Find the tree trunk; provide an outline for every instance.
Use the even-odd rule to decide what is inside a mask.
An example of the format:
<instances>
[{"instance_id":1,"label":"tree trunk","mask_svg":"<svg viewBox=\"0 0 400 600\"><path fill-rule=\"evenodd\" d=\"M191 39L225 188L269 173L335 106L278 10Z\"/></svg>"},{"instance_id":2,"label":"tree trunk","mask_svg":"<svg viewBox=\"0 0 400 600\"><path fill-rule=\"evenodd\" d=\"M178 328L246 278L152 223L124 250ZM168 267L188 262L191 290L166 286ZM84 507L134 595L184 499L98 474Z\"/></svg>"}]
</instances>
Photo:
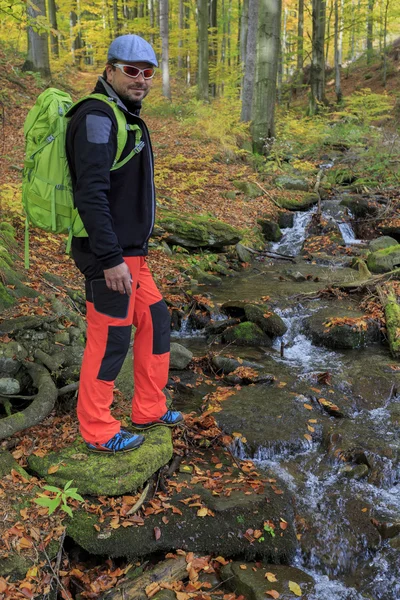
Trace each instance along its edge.
<instances>
[{"instance_id":1,"label":"tree trunk","mask_svg":"<svg viewBox=\"0 0 400 600\"><path fill-rule=\"evenodd\" d=\"M267 144L275 136L275 125L274 120L276 96L276 85L279 55L280 39L281 7L282 8L281 0L260 0L259 6L257 49L256 83L254 92L252 138L254 150L260 154L267 153Z\"/></svg>"},{"instance_id":2,"label":"tree trunk","mask_svg":"<svg viewBox=\"0 0 400 600\"><path fill-rule=\"evenodd\" d=\"M258 10L258 0L248 0L248 20L247 37L246 60L244 67L244 75L242 93L242 98L241 121L246 122L251 120L252 112L253 90L254 92L256 63L257 45Z\"/></svg>"},{"instance_id":3,"label":"tree trunk","mask_svg":"<svg viewBox=\"0 0 400 600\"><path fill-rule=\"evenodd\" d=\"M240 17L240 58L244 75L245 71L247 59L247 44L248 38L249 16L249 0L244 0L242 5L242 9Z\"/></svg>"},{"instance_id":4,"label":"tree trunk","mask_svg":"<svg viewBox=\"0 0 400 600\"><path fill-rule=\"evenodd\" d=\"M57 18L55 0L48 0L48 10L50 26L55 31L51 31L50 36L50 44L51 52L54 57L59 57L59 40L57 30L58 29L57 22Z\"/></svg>"},{"instance_id":5,"label":"tree trunk","mask_svg":"<svg viewBox=\"0 0 400 600\"><path fill-rule=\"evenodd\" d=\"M79 29L78 18L77 14L75 10L71 10L70 15L70 39L72 59L74 65L80 65L81 59L81 55L82 43L80 34Z\"/></svg>"},{"instance_id":6,"label":"tree trunk","mask_svg":"<svg viewBox=\"0 0 400 600\"><path fill-rule=\"evenodd\" d=\"M297 70L300 74L303 70L304 58L304 0L298 0L298 13L297 36Z\"/></svg>"},{"instance_id":7,"label":"tree trunk","mask_svg":"<svg viewBox=\"0 0 400 600\"><path fill-rule=\"evenodd\" d=\"M309 114L314 116L318 111L318 105L326 102L325 97L325 66L324 53L325 31L325 15L326 11L325 0L312 0L312 58L310 76L311 92L310 97Z\"/></svg>"},{"instance_id":8,"label":"tree trunk","mask_svg":"<svg viewBox=\"0 0 400 600\"><path fill-rule=\"evenodd\" d=\"M209 33L211 34L211 38L209 46L209 65L211 73L211 83L210 88L211 96L214 97L216 96L216 72L217 68L218 48L217 33L218 35L217 10L217 0L209 0Z\"/></svg>"},{"instance_id":9,"label":"tree trunk","mask_svg":"<svg viewBox=\"0 0 400 600\"><path fill-rule=\"evenodd\" d=\"M49 59L48 38L47 32L40 33L34 30L32 26L28 26L27 32L28 46L28 52L27 57L22 68L23 71L29 71L40 72L43 76L47 77L51 76ZM27 8L27 13L29 18L34 20L39 16L46 18L46 7L45 0L36 0L34 5L29 4Z\"/></svg>"},{"instance_id":10,"label":"tree trunk","mask_svg":"<svg viewBox=\"0 0 400 600\"><path fill-rule=\"evenodd\" d=\"M334 57L335 79L335 91L338 105L342 101L341 79L341 75L340 71L341 67L340 61L339 38L339 0L334 0L335 4L335 9L334 32Z\"/></svg>"},{"instance_id":11,"label":"tree trunk","mask_svg":"<svg viewBox=\"0 0 400 600\"><path fill-rule=\"evenodd\" d=\"M116 38L121 32L121 23L119 18L118 1L119 0L113 0L113 8L114 28L114 34Z\"/></svg>"},{"instance_id":12,"label":"tree trunk","mask_svg":"<svg viewBox=\"0 0 400 600\"><path fill-rule=\"evenodd\" d=\"M334 0L326 0L327 4L326 5L326 10L329 6L328 18L325 17L325 25L326 29L325 36L326 41L325 50L325 62L327 65L328 61L331 35L330 33L330 29L332 17L334 10Z\"/></svg>"},{"instance_id":13,"label":"tree trunk","mask_svg":"<svg viewBox=\"0 0 400 600\"><path fill-rule=\"evenodd\" d=\"M387 79L387 30L388 12L390 0L386 0L385 4L384 17L383 40L383 86L386 87Z\"/></svg>"},{"instance_id":14,"label":"tree trunk","mask_svg":"<svg viewBox=\"0 0 400 600\"><path fill-rule=\"evenodd\" d=\"M160 0L160 33L162 45L162 92L163 96L171 100L170 74L169 73L169 0Z\"/></svg>"},{"instance_id":15,"label":"tree trunk","mask_svg":"<svg viewBox=\"0 0 400 600\"><path fill-rule=\"evenodd\" d=\"M377 286L378 295L379 295L381 303L385 311L385 316L387 335L392 356L396 359L400 358L400 340L398 336L398 332L400 329L400 308L394 288L391 284L387 284L386 289L384 289L380 286Z\"/></svg>"},{"instance_id":16,"label":"tree trunk","mask_svg":"<svg viewBox=\"0 0 400 600\"><path fill-rule=\"evenodd\" d=\"M209 97L209 76L208 53L208 4L207 0L197 0L198 16L198 79L197 83L198 91L198 98L204 101L208 101Z\"/></svg>"},{"instance_id":17,"label":"tree trunk","mask_svg":"<svg viewBox=\"0 0 400 600\"><path fill-rule=\"evenodd\" d=\"M184 18L185 14L184 9L184 0L179 0L179 10L178 25L179 29L178 52L178 59L177 63L178 71L178 77L180 80L183 76L184 59L183 54L183 38L184 24L185 20Z\"/></svg>"},{"instance_id":18,"label":"tree trunk","mask_svg":"<svg viewBox=\"0 0 400 600\"><path fill-rule=\"evenodd\" d=\"M373 53L373 16L374 4L375 0L368 0L367 26L367 64L371 64Z\"/></svg>"},{"instance_id":19,"label":"tree trunk","mask_svg":"<svg viewBox=\"0 0 400 600\"><path fill-rule=\"evenodd\" d=\"M149 18L151 30L150 38L150 42L153 46L154 42L154 28L155 24L154 5L154 0L149 0Z\"/></svg>"}]
</instances>

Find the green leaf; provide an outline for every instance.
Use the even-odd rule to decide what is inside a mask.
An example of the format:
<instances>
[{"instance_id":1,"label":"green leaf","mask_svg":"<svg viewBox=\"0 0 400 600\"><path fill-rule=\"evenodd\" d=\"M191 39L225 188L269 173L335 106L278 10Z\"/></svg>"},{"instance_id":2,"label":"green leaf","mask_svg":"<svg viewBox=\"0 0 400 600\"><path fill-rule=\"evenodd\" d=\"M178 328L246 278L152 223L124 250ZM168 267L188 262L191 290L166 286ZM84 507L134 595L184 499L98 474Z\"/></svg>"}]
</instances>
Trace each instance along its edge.
<instances>
[{"instance_id":1,"label":"green leaf","mask_svg":"<svg viewBox=\"0 0 400 600\"><path fill-rule=\"evenodd\" d=\"M67 482L64 487L64 491L66 491L69 487L70 489L70 487L73 482L73 480L71 480Z\"/></svg>"},{"instance_id":2,"label":"green leaf","mask_svg":"<svg viewBox=\"0 0 400 600\"><path fill-rule=\"evenodd\" d=\"M81 502L84 502L84 500L80 494L76 493L69 493L68 495L69 497L77 500Z\"/></svg>"},{"instance_id":3,"label":"green leaf","mask_svg":"<svg viewBox=\"0 0 400 600\"><path fill-rule=\"evenodd\" d=\"M49 497L45 496L41 496L39 497L34 499L34 502L41 506L48 507L51 501L51 500Z\"/></svg>"},{"instance_id":4,"label":"green leaf","mask_svg":"<svg viewBox=\"0 0 400 600\"><path fill-rule=\"evenodd\" d=\"M71 508L67 505L62 505L60 509L67 513L70 517L73 517L73 514Z\"/></svg>"},{"instance_id":5,"label":"green leaf","mask_svg":"<svg viewBox=\"0 0 400 600\"><path fill-rule=\"evenodd\" d=\"M60 488L53 486L46 485L45 487L44 485L44 489L55 493L59 493L63 490L60 490Z\"/></svg>"},{"instance_id":6,"label":"green leaf","mask_svg":"<svg viewBox=\"0 0 400 600\"><path fill-rule=\"evenodd\" d=\"M48 514L51 515L57 508L60 504L61 503L59 498L54 498L56 499L51 500L48 506L49 510Z\"/></svg>"}]
</instances>

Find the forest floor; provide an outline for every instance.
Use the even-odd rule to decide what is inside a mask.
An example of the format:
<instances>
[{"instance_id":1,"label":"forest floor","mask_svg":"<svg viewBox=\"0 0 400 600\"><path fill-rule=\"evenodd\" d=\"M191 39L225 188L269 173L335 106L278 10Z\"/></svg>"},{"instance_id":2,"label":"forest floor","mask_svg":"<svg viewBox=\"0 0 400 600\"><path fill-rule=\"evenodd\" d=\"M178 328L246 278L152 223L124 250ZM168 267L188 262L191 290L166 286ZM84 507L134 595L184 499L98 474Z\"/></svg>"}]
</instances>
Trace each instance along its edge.
<instances>
[{"instance_id":1,"label":"forest floor","mask_svg":"<svg viewBox=\"0 0 400 600\"><path fill-rule=\"evenodd\" d=\"M143 116L150 129L155 152L155 175L159 205L175 211L210 215L246 231L246 240L257 236L257 219L261 217L275 219L278 211L275 201L283 195L295 200L297 193L275 188L273 181L276 176L285 173L283 158L291 144L300 149L309 140L313 150L298 159L306 173L314 173L324 154L323 140L316 141L326 124L316 118L315 133L304 141L305 132L313 121L304 119L305 93L294 99L291 111L278 110L278 130L282 136L272 160L267 163L260 157L254 159L244 148L249 135L247 126L238 123L235 116L240 105L237 100L217 100L205 108L195 101L190 90L184 91L175 83L172 91L178 99L171 104L161 98L160 82L156 80L155 87L144 108ZM2 159L0 178L0 220L7 219L16 227L21 250L19 267L23 265L24 220L20 204L21 173L24 157L23 123L28 110L44 87L42 81L34 75L22 75L15 67L14 58L0 51L0 74L2 117L0 144ZM82 278L65 252L65 238L33 230L31 238L31 268L29 272L30 285L44 295L49 294L49 285L42 275L46 271L62 277L72 287L82 290ZM53 436L57 437L62 421L63 437L60 443L67 443L77 437L77 425L74 416L55 417L44 427L38 426L13 449L13 456L23 464L33 442L39 450L48 448ZM126 574L127 567L117 567L110 561L105 565L97 565L91 570L76 564L66 570L64 577L78 579L86 597L97 597L100 592L112 586ZM379 64L363 65L344 71L343 92L346 97L359 93L368 86L372 94L384 95ZM177 267L187 258L178 252L169 257L164 251L156 249L150 253L149 263L162 292L167 295L172 284L176 286L178 274ZM12 587L0 577L0 594L7 592L9 598L32 598L49 586L50 574L40 580L36 565L25 579ZM391 109L382 112L388 135L398 128L399 108L396 99L400 91L398 73L400 62L392 60L387 88ZM91 90L97 80L94 72L72 72L54 77L53 87L64 87L66 81L75 99ZM33 299L21 298L14 306L3 313L0 318L51 312L50 305L39 306ZM266 193L250 201L244 194L237 194L234 200L227 198L226 192L237 191L233 184L236 179L257 183ZM45 532L57 540L63 536L62 520L58 518L47 519L45 510L40 513L36 506L38 522ZM204 415L192 423L194 434L199 426L203 435L215 435L213 421ZM14 471L13 480L15 499L28 482ZM22 548L33 541L22 534L17 523L9 535L16 535ZM367 129L383 117L369 114L361 125ZM183 600L189 598L183 585L178 592ZM395 173L390 183L395 188L396 177ZM117 515L120 508L115 505L111 508ZM212 569L219 565L207 559ZM378 176L383 180L386 175L379 170ZM328 82L328 89L332 91L332 82ZM127 408L121 403L121 413ZM12 506L12 496L8 496L8 501ZM64 590L63 598L70 598Z\"/></svg>"}]
</instances>

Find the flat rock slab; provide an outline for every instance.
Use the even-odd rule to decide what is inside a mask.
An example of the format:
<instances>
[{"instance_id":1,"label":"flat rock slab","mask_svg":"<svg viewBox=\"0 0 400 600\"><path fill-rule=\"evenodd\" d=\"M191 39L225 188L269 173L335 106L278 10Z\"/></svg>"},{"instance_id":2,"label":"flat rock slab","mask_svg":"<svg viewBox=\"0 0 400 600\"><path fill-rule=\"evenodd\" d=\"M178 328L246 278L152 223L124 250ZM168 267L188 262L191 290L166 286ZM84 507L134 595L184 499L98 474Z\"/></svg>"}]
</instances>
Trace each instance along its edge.
<instances>
[{"instance_id":1,"label":"flat rock slab","mask_svg":"<svg viewBox=\"0 0 400 600\"><path fill-rule=\"evenodd\" d=\"M65 483L72 480L80 495L118 495L135 492L160 468L169 462L173 453L171 433L167 427L157 427L145 433L145 441L140 448L132 452L114 454L90 453L83 442L77 442L59 452L54 452L42 457L31 455L28 460L29 467L51 484L60 487L64 487ZM49 473L54 467L59 467L54 473Z\"/></svg>"},{"instance_id":2,"label":"flat rock slab","mask_svg":"<svg viewBox=\"0 0 400 600\"><path fill-rule=\"evenodd\" d=\"M266 459L272 458L278 455L285 455L302 452L311 447L311 440L322 441L322 422L319 414L318 423L312 425L313 432L309 428L309 419L315 416L310 410L304 407L309 401L306 397L289 391L285 388L280 389L276 383L272 385L256 385L242 388L222 402L222 410L215 415L218 424L227 434L240 433L245 438L245 442L241 442L247 456Z\"/></svg>"},{"instance_id":3,"label":"flat rock slab","mask_svg":"<svg viewBox=\"0 0 400 600\"><path fill-rule=\"evenodd\" d=\"M227 580L227 585L237 596L242 595L248 600L266 600L266 598L276 597L282 600L293 600L300 597L306 600L314 588L314 580L309 575L297 568L283 565L269 565L261 566L250 563L234 561L230 563L222 568L221 574L224 580ZM279 595L271 596L267 591L276 591ZM266 576L267 572L271 580L275 576L276 581L269 581ZM297 591L297 594L289 588L291 584L292 589Z\"/></svg>"},{"instance_id":4,"label":"flat rock slab","mask_svg":"<svg viewBox=\"0 0 400 600\"><path fill-rule=\"evenodd\" d=\"M363 347L379 341L381 337L379 323L369 318L363 313L357 310L349 310L345 308L337 308L332 306L318 311L308 318L305 326L312 339L315 344L324 346L335 349L350 349Z\"/></svg>"},{"instance_id":5,"label":"flat rock slab","mask_svg":"<svg viewBox=\"0 0 400 600\"><path fill-rule=\"evenodd\" d=\"M256 490L241 471L224 471L222 464L217 467L213 462L201 462L201 476L199 469L193 474L181 473L171 481L169 493L158 499L158 506L153 501L146 505L145 516L133 515L119 519L118 528L111 527L111 515L99 522L99 515L86 513L81 509L77 509L68 525L68 533L81 547L94 554L115 557L124 556L134 560L159 552L165 552L182 549L203 554L219 554L225 557L244 556L250 560L258 558L277 563L286 563L294 557L298 543L294 528L293 498L282 482L267 474L259 474ZM263 531L265 521L273 524L277 536L265 535L265 539L259 542L252 535L255 530ZM288 523L283 531L280 525L284 521ZM194 468L187 463L185 468Z\"/></svg>"}]
</instances>

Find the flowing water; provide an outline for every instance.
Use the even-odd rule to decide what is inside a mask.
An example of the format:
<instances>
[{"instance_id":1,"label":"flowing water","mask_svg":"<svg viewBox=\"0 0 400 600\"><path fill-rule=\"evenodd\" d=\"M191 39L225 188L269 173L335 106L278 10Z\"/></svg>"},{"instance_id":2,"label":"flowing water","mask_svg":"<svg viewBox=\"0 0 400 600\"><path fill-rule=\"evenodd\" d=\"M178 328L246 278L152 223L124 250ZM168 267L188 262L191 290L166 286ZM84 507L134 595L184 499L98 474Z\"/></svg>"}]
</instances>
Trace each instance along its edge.
<instances>
[{"instance_id":1,"label":"flowing water","mask_svg":"<svg viewBox=\"0 0 400 600\"><path fill-rule=\"evenodd\" d=\"M316 582L314 593L307 600L400 600L400 535L380 534L365 513L388 525L387 532L400 527L400 399L391 372L393 361L387 348L379 346L349 351L335 351L314 345L303 331L303 322L308 316L326 305L323 300L299 300L301 294L309 295L335 280L349 280L357 278L354 270L338 266L338 261L310 265L299 257L295 265L281 261L268 260L233 278L226 279L220 287L208 290L216 303L232 300L258 300L263 296L270 296L275 310L289 327L283 338L276 339L271 349L255 349L247 355L266 365L270 372L284 368L300 381L309 379L316 372L329 372L332 378L332 387L349 399L347 418L340 421L342 436L350 440L354 448L362 448L371 476L348 478L343 475L343 462L320 443L306 444L303 450L294 455L276 454L269 448L259 447L253 458L261 468L272 470L284 481L295 497L299 546L294 565L311 574ZM283 238L269 249L284 254L297 256L304 240L306 229L315 209L295 215L294 227L283 231ZM345 244L358 243L349 223L342 222L343 212L335 200L322 205L325 215L337 219ZM204 339L190 340L190 331L186 330L184 343L195 350L196 354L206 351ZM234 450L240 458L248 458L246 448L237 441ZM296 270L309 277L306 281L293 281L289 276ZM237 354L244 355L238 348Z\"/></svg>"}]
</instances>

